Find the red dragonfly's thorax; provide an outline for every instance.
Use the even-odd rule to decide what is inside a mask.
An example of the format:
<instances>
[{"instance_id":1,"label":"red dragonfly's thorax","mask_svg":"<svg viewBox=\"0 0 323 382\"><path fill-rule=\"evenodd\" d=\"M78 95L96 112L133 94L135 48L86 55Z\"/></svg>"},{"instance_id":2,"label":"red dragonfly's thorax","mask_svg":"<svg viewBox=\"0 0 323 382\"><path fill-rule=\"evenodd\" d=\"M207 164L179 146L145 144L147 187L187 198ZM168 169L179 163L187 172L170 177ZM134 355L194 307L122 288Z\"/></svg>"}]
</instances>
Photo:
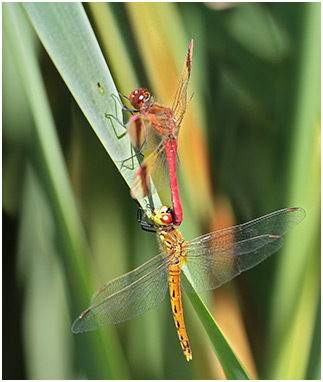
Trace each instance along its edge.
<instances>
[{"instance_id":1,"label":"red dragonfly's thorax","mask_svg":"<svg viewBox=\"0 0 323 382\"><path fill-rule=\"evenodd\" d=\"M176 120L174 115L174 111L170 108L164 105L155 102L148 89L140 88L141 89L136 89L131 93L129 98L132 105L141 115L145 116L152 125L153 128L161 135L165 136L173 133L174 134L176 130Z\"/></svg>"},{"instance_id":2,"label":"red dragonfly's thorax","mask_svg":"<svg viewBox=\"0 0 323 382\"><path fill-rule=\"evenodd\" d=\"M172 109L164 105L158 103L152 102L147 103L149 104L144 105L140 112L150 120L153 128L161 135L165 136L171 134L175 135L176 127L176 120L174 116L174 113Z\"/></svg>"}]
</instances>

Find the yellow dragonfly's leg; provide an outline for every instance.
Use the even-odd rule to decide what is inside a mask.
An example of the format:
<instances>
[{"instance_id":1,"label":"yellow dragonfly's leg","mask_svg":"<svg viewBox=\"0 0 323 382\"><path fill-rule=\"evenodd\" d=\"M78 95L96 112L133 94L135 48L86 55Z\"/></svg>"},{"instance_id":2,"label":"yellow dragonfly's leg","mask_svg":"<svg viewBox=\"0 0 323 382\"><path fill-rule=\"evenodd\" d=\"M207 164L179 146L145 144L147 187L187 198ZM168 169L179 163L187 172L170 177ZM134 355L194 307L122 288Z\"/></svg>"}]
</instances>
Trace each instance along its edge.
<instances>
[{"instance_id":1,"label":"yellow dragonfly's leg","mask_svg":"<svg viewBox=\"0 0 323 382\"><path fill-rule=\"evenodd\" d=\"M180 342L185 356L187 361L192 360L192 352L189 343L188 338L185 327L184 320L182 305L181 293L180 286L180 268L177 266L171 266L169 270L169 281L170 297L173 314L174 319Z\"/></svg>"}]
</instances>

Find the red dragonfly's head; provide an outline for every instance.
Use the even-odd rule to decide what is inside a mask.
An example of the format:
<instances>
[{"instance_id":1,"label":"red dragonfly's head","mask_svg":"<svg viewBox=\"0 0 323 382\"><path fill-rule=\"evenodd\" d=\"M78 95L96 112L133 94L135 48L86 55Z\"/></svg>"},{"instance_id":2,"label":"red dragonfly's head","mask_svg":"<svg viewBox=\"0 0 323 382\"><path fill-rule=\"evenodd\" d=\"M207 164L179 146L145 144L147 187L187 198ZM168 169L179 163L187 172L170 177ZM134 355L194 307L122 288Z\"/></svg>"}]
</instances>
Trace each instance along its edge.
<instances>
[{"instance_id":1,"label":"red dragonfly's head","mask_svg":"<svg viewBox=\"0 0 323 382\"><path fill-rule=\"evenodd\" d=\"M173 212L171 208L167 206L162 206L162 207L155 209L150 217L151 221L152 219L156 226L166 226L174 224L174 219Z\"/></svg>"},{"instance_id":2,"label":"red dragonfly's head","mask_svg":"<svg viewBox=\"0 0 323 382\"><path fill-rule=\"evenodd\" d=\"M141 89L136 89L131 93L129 98L131 103L134 108L139 110L140 109L144 106L143 105L148 103L150 99L151 95L149 91L148 90L144 88L139 88Z\"/></svg>"}]
</instances>

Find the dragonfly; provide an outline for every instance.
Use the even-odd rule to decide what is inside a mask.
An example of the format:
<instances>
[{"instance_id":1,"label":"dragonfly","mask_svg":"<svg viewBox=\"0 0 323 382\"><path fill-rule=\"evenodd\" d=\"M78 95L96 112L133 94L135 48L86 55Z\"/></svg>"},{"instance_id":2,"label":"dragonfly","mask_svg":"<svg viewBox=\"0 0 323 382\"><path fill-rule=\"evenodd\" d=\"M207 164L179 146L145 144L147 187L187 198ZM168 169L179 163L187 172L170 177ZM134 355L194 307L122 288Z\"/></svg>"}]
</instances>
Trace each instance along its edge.
<instances>
[{"instance_id":1,"label":"dragonfly","mask_svg":"<svg viewBox=\"0 0 323 382\"><path fill-rule=\"evenodd\" d=\"M192 353L185 327L181 294L181 288L190 293L197 293L217 288L243 272L252 268L280 249L283 244L283 236L303 220L306 212L301 208L286 208L269 214L243 224L205 234L190 241L185 241L180 232L174 225L174 215L172 209L166 205L151 211L150 217L147 210L139 214L138 219L143 229L156 232L162 249L161 253L132 271L109 282L102 286L93 296L89 307L79 315L72 325L72 333L78 333L92 331L110 324L115 324L132 319L157 306L163 301L169 288L171 306L176 328L181 346L187 361L192 360ZM187 277L181 276L183 271ZM147 221L146 217L150 219L151 223Z\"/></svg>"},{"instance_id":2,"label":"dragonfly","mask_svg":"<svg viewBox=\"0 0 323 382\"><path fill-rule=\"evenodd\" d=\"M170 183L171 195L175 219L173 224L180 225L183 219L183 211L180 199L177 180L177 144L180 128L185 112L194 93L188 98L187 93L188 83L190 78L193 52L193 40L191 40L186 56L184 66L171 108L159 103L157 103L146 88L135 89L130 95L129 99L131 104L135 110L131 111L135 113L130 119L126 126L131 142L138 153L143 154L144 158L135 176L135 180L130 192L133 198L138 199L148 196L152 193L153 185L156 193Z\"/></svg>"}]
</instances>

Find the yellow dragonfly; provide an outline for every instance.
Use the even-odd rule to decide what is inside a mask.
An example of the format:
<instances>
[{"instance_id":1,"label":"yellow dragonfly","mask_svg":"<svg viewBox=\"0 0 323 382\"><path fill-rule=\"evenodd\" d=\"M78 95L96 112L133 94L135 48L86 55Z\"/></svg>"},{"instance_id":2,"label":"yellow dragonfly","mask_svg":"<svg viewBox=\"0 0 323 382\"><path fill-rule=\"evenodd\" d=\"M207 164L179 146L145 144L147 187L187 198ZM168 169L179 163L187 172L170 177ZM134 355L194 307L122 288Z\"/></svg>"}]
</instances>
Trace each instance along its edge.
<instances>
[{"instance_id":1,"label":"yellow dragonfly","mask_svg":"<svg viewBox=\"0 0 323 382\"><path fill-rule=\"evenodd\" d=\"M305 211L301 208L288 208L280 210L243 224L206 234L190 241L185 241L178 229L174 228L174 213L167 205L153 210L149 218L153 223L148 223L145 219L148 214L147 210L138 214L138 219L143 229L156 232L163 252L132 271L105 284L93 296L90 305L74 322L72 326L72 333L78 333L92 331L110 324L116 324L134 318L155 307L163 301L169 287L172 311L180 343L187 361L192 360L192 353L185 328L181 295L181 287L188 292L200 292L215 289L239 274L255 266L280 249L283 244L282 236L293 228L305 218ZM183 270L190 283L180 276Z\"/></svg>"}]
</instances>

